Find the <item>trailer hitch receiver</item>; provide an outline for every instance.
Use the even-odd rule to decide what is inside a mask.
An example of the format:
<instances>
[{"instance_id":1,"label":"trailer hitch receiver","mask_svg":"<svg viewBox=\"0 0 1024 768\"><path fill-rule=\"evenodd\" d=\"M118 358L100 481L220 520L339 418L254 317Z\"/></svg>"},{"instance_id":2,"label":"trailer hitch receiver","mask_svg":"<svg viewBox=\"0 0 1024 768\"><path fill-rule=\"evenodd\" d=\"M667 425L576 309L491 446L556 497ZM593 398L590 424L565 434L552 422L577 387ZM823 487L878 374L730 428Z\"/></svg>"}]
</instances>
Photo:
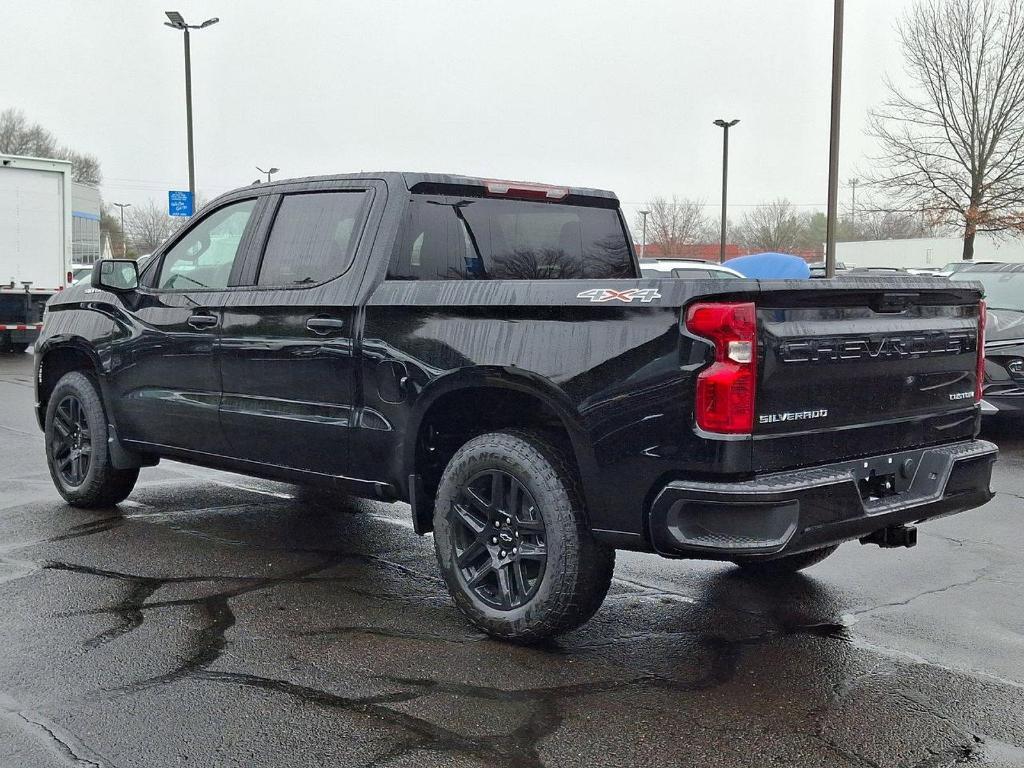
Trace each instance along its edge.
<instances>
[{"instance_id":1,"label":"trailer hitch receiver","mask_svg":"<svg viewBox=\"0 0 1024 768\"><path fill-rule=\"evenodd\" d=\"M917 545L917 528L912 525L896 525L877 530L859 540L861 544L875 544L882 548L895 548L902 547L909 548Z\"/></svg>"}]
</instances>

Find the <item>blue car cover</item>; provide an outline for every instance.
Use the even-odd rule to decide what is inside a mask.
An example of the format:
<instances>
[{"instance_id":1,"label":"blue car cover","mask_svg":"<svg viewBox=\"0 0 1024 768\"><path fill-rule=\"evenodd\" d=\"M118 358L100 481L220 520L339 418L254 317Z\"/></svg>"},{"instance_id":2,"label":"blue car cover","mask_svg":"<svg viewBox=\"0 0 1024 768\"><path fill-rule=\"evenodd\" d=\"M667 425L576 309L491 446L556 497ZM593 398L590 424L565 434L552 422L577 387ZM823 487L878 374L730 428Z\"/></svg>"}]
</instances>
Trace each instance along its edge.
<instances>
[{"instance_id":1,"label":"blue car cover","mask_svg":"<svg viewBox=\"0 0 1024 768\"><path fill-rule=\"evenodd\" d=\"M810 279L810 268L806 261L795 255L780 253L766 252L762 253L737 257L727 260L724 265L737 271L749 278L762 279Z\"/></svg>"}]
</instances>

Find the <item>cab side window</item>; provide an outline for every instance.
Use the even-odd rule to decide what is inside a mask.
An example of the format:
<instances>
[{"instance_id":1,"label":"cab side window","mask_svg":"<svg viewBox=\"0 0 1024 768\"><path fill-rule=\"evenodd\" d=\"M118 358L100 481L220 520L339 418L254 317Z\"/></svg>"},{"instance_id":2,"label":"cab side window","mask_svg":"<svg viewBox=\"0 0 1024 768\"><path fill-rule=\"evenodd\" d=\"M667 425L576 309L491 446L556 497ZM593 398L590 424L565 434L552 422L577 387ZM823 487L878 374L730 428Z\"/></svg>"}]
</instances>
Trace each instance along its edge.
<instances>
[{"instance_id":1,"label":"cab side window","mask_svg":"<svg viewBox=\"0 0 1024 768\"><path fill-rule=\"evenodd\" d=\"M257 203L255 199L240 202L220 208L204 218L187 233L164 257L156 284L158 290L223 289L227 287L232 267L244 233Z\"/></svg>"},{"instance_id":2,"label":"cab side window","mask_svg":"<svg viewBox=\"0 0 1024 768\"><path fill-rule=\"evenodd\" d=\"M275 217L260 267L257 284L266 287L302 287L315 285L337 277L347 271L352 262L366 210L369 194L364 191L344 191L346 192L305 193L286 195L282 200Z\"/></svg>"}]
</instances>

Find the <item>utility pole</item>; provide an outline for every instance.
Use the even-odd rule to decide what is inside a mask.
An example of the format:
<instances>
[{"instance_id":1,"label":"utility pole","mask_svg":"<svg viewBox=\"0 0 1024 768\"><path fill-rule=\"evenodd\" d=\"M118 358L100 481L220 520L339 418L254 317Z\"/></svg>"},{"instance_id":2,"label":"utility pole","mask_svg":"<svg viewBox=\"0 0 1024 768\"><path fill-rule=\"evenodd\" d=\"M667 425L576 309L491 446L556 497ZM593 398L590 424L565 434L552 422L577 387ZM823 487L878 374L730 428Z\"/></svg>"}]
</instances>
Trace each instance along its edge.
<instances>
[{"instance_id":1,"label":"utility pole","mask_svg":"<svg viewBox=\"0 0 1024 768\"><path fill-rule=\"evenodd\" d=\"M859 182L859 178L853 178L849 181L851 188L851 223L856 223L856 189Z\"/></svg>"},{"instance_id":2,"label":"utility pole","mask_svg":"<svg viewBox=\"0 0 1024 768\"><path fill-rule=\"evenodd\" d=\"M832 71L829 165L827 226L826 237L826 277L831 278L835 276L836 260L835 246L837 223L839 153L842 59L844 0L834 0L834 17Z\"/></svg>"},{"instance_id":3,"label":"utility pole","mask_svg":"<svg viewBox=\"0 0 1024 768\"><path fill-rule=\"evenodd\" d=\"M728 121L721 119L716 119L713 124L723 129L723 150L722 173L722 195L721 228L719 263L724 263L725 257L727 230L727 190L728 168L728 145L729 129L739 123L739 118Z\"/></svg>"},{"instance_id":4,"label":"utility pole","mask_svg":"<svg viewBox=\"0 0 1024 768\"><path fill-rule=\"evenodd\" d=\"M256 165L257 170L262 173L266 174L268 184L271 180L271 176L275 173L278 173L280 169L276 167L271 167L267 170L263 169Z\"/></svg>"},{"instance_id":5,"label":"utility pole","mask_svg":"<svg viewBox=\"0 0 1024 768\"><path fill-rule=\"evenodd\" d=\"M189 189L192 200L193 210L195 205L194 149L193 142L192 99L190 45L190 29L202 29L217 23L219 18L211 18L198 25L190 25L186 23L181 13L177 11L166 11L166 15L169 20L165 25L184 32L185 85L186 101L187 139Z\"/></svg>"},{"instance_id":6,"label":"utility pole","mask_svg":"<svg viewBox=\"0 0 1024 768\"><path fill-rule=\"evenodd\" d=\"M118 203L116 202L112 204L120 209L120 219L122 242L122 258L126 258L126 237L124 225L124 209L132 205L128 203Z\"/></svg>"},{"instance_id":7,"label":"utility pole","mask_svg":"<svg viewBox=\"0 0 1024 768\"><path fill-rule=\"evenodd\" d=\"M647 218L651 212L647 210L638 211L642 217L642 232L643 230L640 254L640 259L644 259L647 239Z\"/></svg>"}]
</instances>

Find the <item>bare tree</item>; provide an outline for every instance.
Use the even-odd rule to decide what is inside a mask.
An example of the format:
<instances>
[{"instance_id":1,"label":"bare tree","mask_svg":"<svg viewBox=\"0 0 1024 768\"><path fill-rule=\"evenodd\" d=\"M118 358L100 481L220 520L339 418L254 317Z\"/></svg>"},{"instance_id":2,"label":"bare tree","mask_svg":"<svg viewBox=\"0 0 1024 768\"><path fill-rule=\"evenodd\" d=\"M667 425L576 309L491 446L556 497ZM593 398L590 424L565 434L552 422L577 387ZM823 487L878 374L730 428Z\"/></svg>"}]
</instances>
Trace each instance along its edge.
<instances>
[{"instance_id":1,"label":"bare tree","mask_svg":"<svg viewBox=\"0 0 1024 768\"><path fill-rule=\"evenodd\" d=\"M99 161L95 156L78 152L68 147L60 145L54 135L38 123L30 123L22 111L14 108L9 108L0 113L0 152L8 154L68 160L72 163L72 177L74 181L98 186L102 179Z\"/></svg>"},{"instance_id":2,"label":"bare tree","mask_svg":"<svg viewBox=\"0 0 1024 768\"><path fill-rule=\"evenodd\" d=\"M151 200L147 204L131 207L126 214L125 221L126 237L138 254L151 253L171 235L181 224L166 213L162 207L158 206Z\"/></svg>"},{"instance_id":3,"label":"bare tree","mask_svg":"<svg viewBox=\"0 0 1024 768\"><path fill-rule=\"evenodd\" d=\"M757 206L744 214L735 230L736 239L745 247L762 251L789 252L799 249L803 242L805 234L805 223L794 207L787 199L780 199Z\"/></svg>"},{"instance_id":4,"label":"bare tree","mask_svg":"<svg viewBox=\"0 0 1024 768\"><path fill-rule=\"evenodd\" d=\"M929 228L927 220L919 213L896 210L872 209L862 211L855 221L845 221L840 227L840 238L847 240L879 240L918 238L929 236Z\"/></svg>"},{"instance_id":5,"label":"bare tree","mask_svg":"<svg viewBox=\"0 0 1024 768\"><path fill-rule=\"evenodd\" d=\"M870 115L869 130L880 142L883 154L877 160L882 170L871 179L886 188L904 208L916 210L926 206L930 220L955 226L964 232L963 259L972 259L976 232L1024 231L1024 4L1024 0L920 0L900 22L898 29L912 86L903 90L888 81L888 99Z\"/></svg>"},{"instance_id":6,"label":"bare tree","mask_svg":"<svg viewBox=\"0 0 1024 768\"><path fill-rule=\"evenodd\" d=\"M681 251L681 246L699 242L705 237L709 228L710 221L704 213L704 205L703 201L673 196L671 200L659 196L648 201L647 208L650 212L647 228L647 242L659 244L663 255L678 255ZM641 216L637 213L635 233L643 232L643 221Z\"/></svg>"}]
</instances>

